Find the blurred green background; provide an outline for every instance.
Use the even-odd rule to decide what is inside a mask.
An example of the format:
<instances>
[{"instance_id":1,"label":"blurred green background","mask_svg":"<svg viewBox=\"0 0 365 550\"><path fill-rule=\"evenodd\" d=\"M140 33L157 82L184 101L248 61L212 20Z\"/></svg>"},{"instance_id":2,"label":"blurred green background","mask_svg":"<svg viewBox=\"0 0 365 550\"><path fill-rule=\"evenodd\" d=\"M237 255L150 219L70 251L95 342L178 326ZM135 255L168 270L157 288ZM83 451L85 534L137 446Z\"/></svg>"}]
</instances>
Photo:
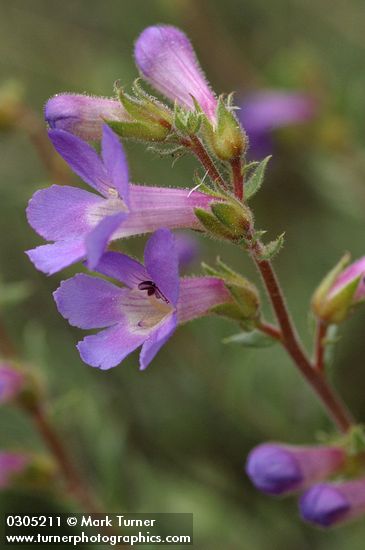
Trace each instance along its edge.
<instances>
[{"instance_id":1,"label":"blurred green background","mask_svg":"<svg viewBox=\"0 0 365 550\"><path fill-rule=\"evenodd\" d=\"M0 135L1 317L29 368L41 375L49 389L51 414L80 469L111 512L194 512L195 548L212 550L325 549L364 549L365 521L328 532L317 530L300 522L295 499L275 500L255 491L243 472L246 455L253 446L269 439L301 444L315 442L319 432L333 429L319 404L279 347L256 351L222 344L222 338L236 332L236 326L214 317L182 327L145 372L138 372L137 353L108 373L83 365L74 346L84 333L69 326L57 312L51 295L61 280L80 270L80 266L49 278L36 271L23 252L42 242L27 225L24 211L32 192L51 181L33 145L36 122L28 110L18 128L3 129ZM44 102L55 93L65 91L110 95L116 78L128 86L137 75L132 56L134 40L145 26L161 22L177 25L190 35L210 81L217 92L236 90L239 96L255 89L273 88L303 90L320 98L320 111L314 122L276 132L274 157L264 189L254 202L259 227L267 229L272 237L286 230L286 246L275 263L305 342L310 345L307 310L312 290L326 271L349 249L355 258L364 254L365 168L364 129L365 97L365 14L363 1L267 0L70 0L66 3L53 0L0 0L0 85L23 90L23 100L41 119ZM365 418L365 344L364 333L365 311L359 311L344 325L331 375L337 387L359 420ZM182 158L172 170L170 161L158 158L138 144L126 144L133 181L157 185L191 185L195 162ZM5 406L0 413L0 448L43 450L42 443L30 422L20 412ZM198 238L204 260L212 262L218 253L233 266L254 279L258 278L248 259L232 247ZM7 508L51 510L47 494L9 491L0 495L0 503ZM15 304L6 298L14 282L25 282L29 297ZM121 244L124 251L140 253L144 239L134 239ZM199 273L199 262L191 271Z\"/></svg>"}]
</instances>

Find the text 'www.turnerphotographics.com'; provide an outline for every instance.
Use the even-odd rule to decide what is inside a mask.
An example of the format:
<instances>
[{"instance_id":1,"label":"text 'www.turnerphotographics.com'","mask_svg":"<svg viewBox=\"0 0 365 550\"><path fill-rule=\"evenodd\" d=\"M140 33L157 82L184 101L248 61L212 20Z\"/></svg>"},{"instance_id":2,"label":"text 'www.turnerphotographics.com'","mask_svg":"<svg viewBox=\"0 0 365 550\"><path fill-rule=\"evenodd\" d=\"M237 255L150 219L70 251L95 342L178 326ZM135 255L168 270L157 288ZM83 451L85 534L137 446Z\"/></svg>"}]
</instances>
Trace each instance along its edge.
<instances>
[{"instance_id":1,"label":"text 'www.turnerphotographics.com'","mask_svg":"<svg viewBox=\"0 0 365 550\"><path fill-rule=\"evenodd\" d=\"M51 514L47 515L15 514L9 514L4 517L3 526L4 526L3 543L7 545L54 544L77 546L85 544L102 545L107 544L111 546L122 545L136 546L141 545L193 545L193 515L189 513L177 513L165 514L161 513L131 514L125 514Z\"/></svg>"}]
</instances>

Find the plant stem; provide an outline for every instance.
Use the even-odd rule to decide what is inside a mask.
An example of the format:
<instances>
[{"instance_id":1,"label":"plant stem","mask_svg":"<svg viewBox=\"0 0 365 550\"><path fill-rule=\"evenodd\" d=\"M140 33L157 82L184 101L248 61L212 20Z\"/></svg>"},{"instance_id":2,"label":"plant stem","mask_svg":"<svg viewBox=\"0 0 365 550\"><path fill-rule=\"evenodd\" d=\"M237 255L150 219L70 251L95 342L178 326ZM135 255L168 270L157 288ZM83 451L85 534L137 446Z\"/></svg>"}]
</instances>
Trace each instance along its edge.
<instances>
[{"instance_id":1,"label":"plant stem","mask_svg":"<svg viewBox=\"0 0 365 550\"><path fill-rule=\"evenodd\" d=\"M327 324L320 320L318 320L317 323L315 341L314 359L314 363L315 367L318 371L323 372L324 368L324 357L325 347L324 342L327 332L328 327Z\"/></svg>"},{"instance_id":2,"label":"plant stem","mask_svg":"<svg viewBox=\"0 0 365 550\"><path fill-rule=\"evenodd\" d=\"M275 326L269 323L263 321L259 321L257 324L257 329L275 339L281 342L282 342L283 337L281 331Z\"/></svg>"},{"instance_id":3,"label":"plant stem","mask_svg":"<svg viewBox=\"0 0 365 550\"><path fill-rule=\"evenodd\" d=\"M85 511L95 513L100 512L99 506L88 490L73 463L71 458L69 457L61 440L51 424L42 406L38 405L33 408L29 408L28 411L47 446L54 457L65 480L69 493L75 497Z\"/></svg>"},{"instance_id":4,"label":"plant stem","mask_svg":"<svg viewBox=\"0 0 365 550\"><path fill-rule=\"evenodd\" d=\"M228 186L218 171L213 161L206 150L200 139L196 136L193 135L189 137L191 141L190 147L193 152L206 170L214 183L219 186L228 191Z\"/></svg>"},{"instance_id":5,"label":"plant stem","mask_svg":"<svg viewBox=\"0 0 365 550\"><path fill-rule=\"evenodd\" d=\"M353 423L351 415L337 394L324 377L323 373L313 368L303 349L295 330L286 305L285 300L275 273L270 261L260 259L260 254L262 246L256 241L251 248L251 254L264 282L270 300L282 332L283 344L296 365L304 377L316 393L320 399L327 412L341 432L347 432Z\"/></svg>"},{"instance_id":6,"label":"plant stem","mask_svg":"<svg viewBox=\"0 0 365 550\"><path fill-rule=\"evenodd\" d=\"M240 157L235 158L230 161L231 166L234 190L234 193L237 198L242 201L244 197L244 178L242 172L242 162Z\"/></svg>"}]
</instances>

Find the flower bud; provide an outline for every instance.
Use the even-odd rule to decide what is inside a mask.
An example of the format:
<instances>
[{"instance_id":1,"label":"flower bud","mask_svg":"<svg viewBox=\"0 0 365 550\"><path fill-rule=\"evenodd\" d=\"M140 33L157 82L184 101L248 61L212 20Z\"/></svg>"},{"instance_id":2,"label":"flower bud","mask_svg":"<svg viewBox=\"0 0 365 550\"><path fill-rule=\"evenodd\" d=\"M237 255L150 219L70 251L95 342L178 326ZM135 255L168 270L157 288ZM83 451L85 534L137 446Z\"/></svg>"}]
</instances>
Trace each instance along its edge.
<instances>
[{"instance_id":1,"label":"flower bud","mask_svg":"<svg viewBox=\"0 0 365 550\"><path fill-rule=\"evenodd\" d=\"M347 267L349 260L349 255L345 255L335 267L325 278L319 286L314 294L312 301L312 309L317 317L329 324L339 324L348 316L352 308L359 303L365 300L365 257L361 258Z\"/></svg>"},{"instance_id":2,"label":"flower bud","mask_svg":"<svg viewBox=\"0 0 365 550\"><path fill-rule=\"evenodd\" d=\"M319 480L323 479L337 471L344 463L346 458L345 451L341 448L325 446L311 447L292 446L273 443L258 445L249 455L246 466L246 472L255 486L260 490L268 494L279 495L300 490Z\"/></svg>"},{"instance_id":3,"label":"flower bud","mask_svg":"<svg viewBox=\"0 0 365 550\"><path fill-rule=\"evenodd\" d=\"M365 514L365 478L339 483L324 483L316 485L308 490L300 499L300 510L302 518L307 521L323 527L329 527Z\"/></svg>"},{"instance_id":4,"label":"flower bud","mask_svg":"<svg viewBox=\"0 0 365 550\"><path fill-rule=\"evenodd\" d=\"M8 402L17 397L22 390L24 385L24 376L21 371L17 370L7 363L2 363L4 364L0 364L0 404Z\"/></svg>"},{"instance_id":5,"label":"flower bud","mask_svg":"<svg viewBox=\"0 0 365 550\"><path fill-rule=\"evenodd\" d=\"M75 94L65 93L56 95L47 101L45 108L45 118L51 129L58 129L67 131L85 140L99 140L102 136L102 127L105 121L127 121L131 120L123 105L115 99L91 96L84 94Z\"/></svg>"},{"instance_id":6,"label":"flower bud","mask_svg":"<svg viewBox=\"0 0 365 550\"><path fill-rule=\"evenodd\" d=\"M197 102L210 121L214 122L217 101L203 74L192 46L186 35L180 30L172 26L160 25L146 28L137 39L135 46L135 60L142 77L146 80L157 90L173 102L177 101L181 106L191 110L195 109L193 97Z\"/></svg>"},{"instance_id":7,"label":"flower bud","mask_svg":"<svg viewBox=\"0 0 365 550\"><path fill-rule=\"evenodd\" d=\"M235 239L243 238L246 235L247 231L252 223L252 213L247 206L233 202L225 202L221 201L219 202L215 202L211 204L211 211L222 224L233 233Z\"/></svg>"},{"instance_id":8,"label":"flower bud","mask_svg":"<svg viewBox=\"0 0 365 550\"><path fill-rule=\"evenodd\" d=\"M221 97L218 102L217 115L217 122L214 126L208 123L205 124L205 135L211 149L218 158L223 161L228 161L240 157L244 152L247 146L247 137L233 112L225 104Z\"/></svg>"}]
</instances>

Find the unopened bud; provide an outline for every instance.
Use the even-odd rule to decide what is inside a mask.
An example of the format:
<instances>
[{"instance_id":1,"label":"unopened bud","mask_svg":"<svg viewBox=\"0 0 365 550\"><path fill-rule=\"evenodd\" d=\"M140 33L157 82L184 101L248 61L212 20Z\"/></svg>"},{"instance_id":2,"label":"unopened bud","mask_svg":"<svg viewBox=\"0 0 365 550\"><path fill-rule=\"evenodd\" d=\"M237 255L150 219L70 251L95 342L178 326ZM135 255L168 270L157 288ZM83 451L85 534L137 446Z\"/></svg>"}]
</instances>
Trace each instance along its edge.
<instances>
[{"instance_id":1,"label":"unopened bud","mask_svg":"<svg viewBox=\"0 0 365 550\"><path fill-rule=\"evenodd\" d=\"M365 256L348 266L350 257L347 253L340 261L330 272L324 279L315 292L312 301L312 308L316 316L328 324L338 324L345 320L354 306L365 300Z\"/></svg>"},{"instance_id":2,"label":"unopened bud","mask_svg":"<svg viewBox=\"0 0 365 550\"><path fill-rule=\"evenodd\" d=\"M204 124L205 130L205 134L207 141L215 155L222 161L228 161L240 157L244 152L247 146L247 137L238 120L232 110L226 106L222 98L220 98L218 103L217 112L217 121L216 125L212 125L206 119Z\"/></svg>"}]
</instances>

